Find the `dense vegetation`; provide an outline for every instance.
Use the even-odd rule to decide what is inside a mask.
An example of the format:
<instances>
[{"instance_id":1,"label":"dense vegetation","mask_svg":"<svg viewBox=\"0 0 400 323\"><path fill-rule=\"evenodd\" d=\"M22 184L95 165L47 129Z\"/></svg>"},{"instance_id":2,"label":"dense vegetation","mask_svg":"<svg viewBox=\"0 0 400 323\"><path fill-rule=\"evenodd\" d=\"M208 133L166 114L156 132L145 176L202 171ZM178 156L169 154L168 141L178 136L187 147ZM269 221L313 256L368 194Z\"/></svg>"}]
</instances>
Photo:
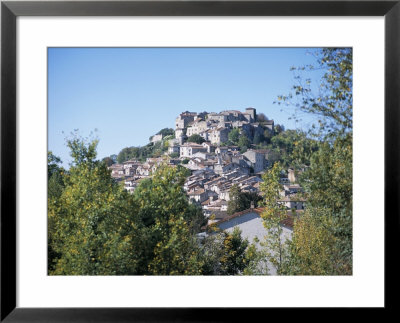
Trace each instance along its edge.
<instances>
[{"instance_id":1,"label":"dense vegetation","mask_svg":"<svg viewBox=\"0 0 400 323\"><path fill-rule=\"evenodd\" d=\"M242 192L237 185L233 185L230 190L230 200L228 201L228 205L227 214L230 215L250 208L253 202L254 207L258 207L259 201L260 203L262 199L257 192Z\"/></svg>"},{"instance_id":2,"label":"dense vegetation","mask_svg":"<svg viewBox=\"0 0 400 323\"><path fill-rule=\"evenodd\" d=\"M189 142L200 144L206 141L205 140L205 139L198 134L194 134L190 136L189 136L187 140Z\"/></svg>"},{"instance_id":3,"label":"dense vegetation","mask_svg":"<svg viewBox=\"0 0 400 323\"><path fill-rule=\"evenodd\" d=\"M311 81L300 74L296 76L297 83L293 88L295 92L284 96L280 96L278 102L286 107L297 107L300 111L317 116L317 123L310 130L307 137L302 138L296 143L292 153L292 164L298 171L301 167L303 171L300 177L300 183L304 187L307 200L307 207L304 215L295 223L292 241L282 248L286 256L281 259L281 274L318 275L352 275L352 269L352 117L352 50L348 48L327 48L316 52L318 66L308 66L297 68L297 72L302 73L306 72L311 73L317 69L325 71L321 81L318 85L318 93L312 90ZM270 170L264 177L264 183L276 182L277 173ZM270 192L264 195L267 205L274 206L274 195ZM272 218L265 213L264 218Z\"/></svg>"},{"instance_id":4,"label":"dense vegetation","mask_svg":"<svg viewBox=\"0 0 400 323\"><path fill-rule=\"evenodd\" d=\"M105 162L96 160L96 151L97 141L86 142L79 138L73 138L67 142L74 160L68 172L59 167L60 159L49 153L48 238L49 247L48 256L48 272L52 275L188 275L211 274L238 274L243 270L245 253L248 244L247 240L242 240L238 231L231 234L223 233L206 239L200 244L196 236L206 221L199 206L189 203L182 187L188 172L186 168L161 166L153 176L143 181L131 195L112 179Z\"/></svg>"}]
</instances>

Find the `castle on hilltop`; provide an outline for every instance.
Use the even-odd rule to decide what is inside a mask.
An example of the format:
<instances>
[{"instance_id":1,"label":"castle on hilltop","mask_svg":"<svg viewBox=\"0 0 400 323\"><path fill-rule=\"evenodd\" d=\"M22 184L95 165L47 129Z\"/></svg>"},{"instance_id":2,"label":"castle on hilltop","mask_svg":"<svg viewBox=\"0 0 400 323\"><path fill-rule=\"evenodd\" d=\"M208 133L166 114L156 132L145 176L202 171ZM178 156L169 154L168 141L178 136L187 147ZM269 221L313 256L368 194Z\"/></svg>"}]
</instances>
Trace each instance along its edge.
<instances>
[{"instance_id":1,"label":"castle on hilltop","mask_svg":"<svg viewBox=\"0 0 400 323\"><path fill-rule=\"evenodd\" d=\"M186 139L192 135L197 134L204 138L204 140L214 145L219 145L224 142L228 141L228 135L231 130L238 127L242 133L249 137L254 137L257 133L261 135L263 134L264 130L257 121L257 114L255 108L249 107L243 112L236 110L228 110L217 113L210 113L204 112L200 113L185 111L178 116L175 121L175 138L177 139L179 144L183 144ZM274 120L269 120L267 121L263 121L263 126L269 129L273 132L274 126Z\"/></svg>"}]
</instances>

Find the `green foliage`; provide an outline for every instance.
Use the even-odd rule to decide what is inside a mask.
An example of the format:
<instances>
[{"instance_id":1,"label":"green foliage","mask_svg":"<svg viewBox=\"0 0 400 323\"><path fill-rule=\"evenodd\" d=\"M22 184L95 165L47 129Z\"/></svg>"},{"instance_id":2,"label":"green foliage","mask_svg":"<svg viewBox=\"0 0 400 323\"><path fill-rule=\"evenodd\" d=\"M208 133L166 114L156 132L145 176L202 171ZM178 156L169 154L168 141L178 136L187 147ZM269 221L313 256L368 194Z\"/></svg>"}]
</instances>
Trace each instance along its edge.
<instances>
[{"instance_id":1,"label":"green foliage","mask_svg":"<svg viewBox=\"0 0 400 323\"><path fill-rule=\"evenodd\" d=\"M229 132L228 137L229 141L234 145L238 145L240 135L240 131L239 128L234 128Z\"/></svg>"},{"instance_id":2,"label":"green foliage","mask_svg":"<svg viewBox=\"0 0 400 323\"><path fill-rule=\"evenodd\" d=\"M309 208L302 217L296 221L294 229L293 238L290 247L291 254L290 265L286 266L286 270L285 274L290 275L335 275L337 265L336 260L337 248L336 239L332 231L333 223L333 219L327 210L322 208Z\"/></svg>"},{"instance_id":3,"label":"green foliage","mask_svg":"<svg viewBox=\"0 0 400 323\"><path fill-rule=\"evenodd\" d=\"M198 247L193 235L198 232L205 220L200 209L196 206L189 203L182 187L187 174L182 169L162 166L157 171L153 177L141 183L133 194L135 202L140 208L137 214L143 232L141 241L140 260L140 274L172 275L177 274L201 274L201 265L198 253Z\"/></svg>"},{"instance_id":4,"label":"green foliage","mask_svg":"<svg viewBox=\"0 0 400 323\"><path fill-rule=\"evenodd\" d=\"M246 255L247 265L243 272L244 275L267 275L269 274L267 249L258 247L260 241L255 237L255 241L249 245L246 251Z\"/></svg>"},{"instance_id":5,"label":"green foliage","mask_svg":"<svg viewBox=\"0 0 400 323\"><path fill-rule=\"evenodd\" d=\"M172 152L169 156L172 158L177 158L181 155L177 152L173 153Z\"/></svg>"},{"instance_id":6,"label":"green foliage","mask_svg":"<svg viewBox=\"0 0 400 323\"><path fill-rule=\"evenodd\" d=\"M206 141L205 140L202 136L201 136L198 134L194 134L190 136L187 140L188 142L192 142L195 143L200 144Z\"/></svg>"},{"instance_id":7,"label":"green foliage","mask_svg":"<svg viewBox=\"0 0 400 323\"><path fill-rule=\"evenodd\" d=\"M201 255L203 259L202 274L205 275L221 275L221 264L220 260L224 253L224 248L223 243L225 235L221 234L213 234L203 239L201 247Z\"/></svg>"},{"instance_id":8,"label":"green foliage","mask_svg":"<svg viewBox=\"0 0 400 323\"><path fill-rule=\"evenodd\" d=\"M285 129L283 125L281 125L277 124L274 129L274 131L277 135L278 134L282 132L286 130Z\"/></svg>"},{"instance_id":9,"label":"green foliage","mask_svg":"<svg viewBox=\"0 0 400 323\"><path fill-rule=\"evenodd\" d=\"M280 197L280 191L282 190L282 186L279 182L282 169L276 162L273 167L264 174L262 178L263 180L260 185L260 189L263 195L265 208L261 216L263 220L264 227L266 228L267 234L264 241L260 244L265 248L264 252L267 260L276 270L278 275L283 275L285 264L288 260L289 254L288 244L283 237L283 229L280 222L285 219L287 215L287 211L283 205L277 203L277 201Z\"/></svg>"},{"instance_id":10,"label":"green foliage","mask_svg":"<svg viewBox=\"0 0 400 323\"><path fill-rule=\"evenodd\" d=\"M60 197L64 189L64 183L63 176L65 172L63 168L58 165L61 164L61 159L53 154L50 150L48 153L48 201L54 201ZM54 270L54 264L56 260L60 257L60 254L54 250L53 245L53 236L51 233L53 232L52 227L53 222L49 220L48 249L48 271Z\"/></svg>"},{"instance_id":11,"label":"green foliage","mask_svg":"<svg viewBox=\"0 0 400 323\"><path fill-rule=\"evenodd\" d=\"M257 145L264 141L264 140L263 136L258 133L257 132L254 136L253 140L253 144Z\"/></svg>"},{"instance_id":12,"label":"green foliage","mask_svg":"<svg viewBox=\"0 0 400 323\"><path fill-rule=\"evenodd\" d=\"M273 136L273 131L268 128L267 127L264 131L264 142L265 144L269 144L271 143L271 139Z\"/></svg>"},{"instance_id":13,"label":"green foliage","mask_svg":"<svg viewBox=\"0 0 400 323\"><path fill-rule=\"evenodd\" d=\"M157 157L161 156L162 152L166 150L167 148L163 146L162 142L158 142L153 145L152 143L151 143L145 146L139 147L129 147L123 148L120 152L117 157L117 161L118 163L122 163L128 160L135 159L140 161L144 161L147 159L145 158L153 157Z\"/></svg>"},{"instance_id":14,"label":"green foliage","mask_svg":"<svg viewBox=\"0 0 400 323\"><path fill-rule=\"evenodd\" d=\"M164 128L160 130L157 134L158 136L160 133L163 137L163 138L167 136L175 136L175 131L171 128Z\"/></svg>"},{"instance_id":15,"label":"green foliage","mask_svg":"<svg viewBox=\"0 0 400 323\"><path fill-rule=\"evenodd\" d=\"M311 155L318 150L319 146L318 141L307 138L306 133L298 130L286 130L272 137L271 142L273 148L279 155L279 160L285 168L290 167L301 168L305 166L309 166L310 164Z\"/></svg>"},{"instance_id":16,"label":"green foliage","mask_svg":"<svg viewBox=\"0 0 400 323\"><path fill-rule=\"evenodd\" d=\"M316 117L316 122L308 133L315 138L319 138L318 149L314 150L315 142L301 140L300 149L295 146L292 153L298 161L308 165L300 178L300 183L305 189L305 193L308 198L306 216L295 225L295 236L291 250L292 268L292 273L299 274L311 274L352 275L352 269L352 120L352 48L325 48L314 52L317 62L317 66L307 66L293 69L298 73L292 93L278 97L278 104L286 106L293 106L302 113L306 112ZM324 72L317 91L313 88L310 79L302 77L302 73L311 73L317 70Z\"/></svg>"},{"instance_id":17,"label":"green foliage","mask_svg":"<svg viewBox=\"0 0 400 323\"><path fill-rule=\"evenodd\" d=\"M293 87L293 91L287 95L280 95L276 103L289 107L294 107L301 112L311 114L317 116L317 122L314 126L315 133L319 136L342 135L352 130L352 87L353 83L352 66L352 48L324 48L313 53L316 59L317 66L309 65L291 69L298 73L295 75L296 83ZM312 73L317 70L320 71L325 71L319 83L318 90L314 89L310 78L303 77L303 73ZM296 113L293 117L298 120Z\"/></svg>"},{"instance_id":18,"label":"green foliage","mask_svg":"<svg viewBox=\"0 0 400 323\"><path fill-rule=\"evenodd\" d=\"M254 203L254 207L258 207L258 202L263 199L255 192L254 193L250 192L241 192L238 186L239 185L233 185L230 190L230 200L228 201L228 205L227 214L229 214L230 215L250 208L252 202Z\"/></svg>"},{"instance_id":19,"label":"green foliage","mask_svg":"<svg viewBox=\"0 0 400 323\"><path fill-rule=\"evenodd\" d=\"M61 162L61 159L53 154L50 150L48 153L48 196L49 198L54 197L59 197L62 192L64 188L63 173L64 175L65 171L64 168L60 166Z\"/></svg>"},{"instance_id":20,"label":"green foliage","mask_svg":"<svg viewBox=\"0 0 400 323\"><path fill-rule=\"evenodd\" d=\"M49 180L54 173L58 173L61 171L61 167L59 166L61 163L61 159L53 154L51 151L48 151L48 178Z\"/></svg>"},{"instance_id":21,"label":"green foliage","mask_svg":"<svg viewBox=\"0 0 400 323\"><path fill-rule=\"evenodd\" d=\"M241 236L241 232L239 228L236 227L231 234L226 233L223 241L224 251L224 255L220 258L221 266L221 275L235 275L243 272L250 260L246 256L246 250L249 244L247 239L243 240Z\"/></svg>"},{"instance_id":22,"label":"green foliage","mask_svg":"<svg viewBox=\"0 0 400 323\"><path fill-rule=\"evenodd\" d=\"M336 239L336 249L332 249L332 257L334 257L336 265L334 274L351 274L352 270L352 200L353 196L352 189L352 135L349 133L342 138L337 138L333 144L325 143L321 143L320 148L312 157L310 166L301 177L301 182L308 194L308 200L307 205L313 208L319 208L324 207L331 217L331 229Z\"/></svg>"},{"instance_id":23,"label":"green foliage","mask_svg":"<svg viewBox=\"0 0 400 323\"><path fill-rule=\"evenodd\" d=\"M241 153L243 153L247 151L247 148L250 148L251 144L251 142L246 135L242 134L239 138L238 145L240 148Z\"/></svg>"},{"instance_id":24,"label":"green foliage","mask_svg":"<svg viewBox=\"0 0 400 323\"><path fill-rule=\"evenodd\" d=\"M129 246L134 228L127 229L131 222L129 215L134 208L127 192L113 182L105 164L95 160L97 141L87 142L75 137L67 142L74 160L69 172L64 178L65 188L59 197L50 197L48 202L49 240L52 249L57 255L56 259L49 254L49 266L50 274L57 275L110 275L127 274L135 269L135 261L129 255Z\"/></svg>"},{"instance_id":25,"label":"green foliage","mask_svg":"<svg viewBox=\"0 0 400 323\"><path fill-rule=\"evenodd\" d=\"M61 171L59 172L54 172L51 176L48 181L48 198L57 198L61 195L65 185L64 186L63 173L65 173Z\"/></svg>"},{"instance_id":26,"label":"green foliage","mask_svg":"<svg viewBox=\"0 0 400 323\"><path fill-rule=\"evenodd\" d=\"M96 160L96 149L97 141L86 142L78 137L68 141L74 161L68 174L62 174L65 188L59 195L49 196L48 205L49 265L49 275L131 275L144 274L149 275L200 274L203 264L195 234L205 222L202 212L194 205L189 204L182 187L185 179L188 174L186 169L179 167L175 168L160 166L153 177L141 182L134 194L129 194L119 185L114 183L104 162Z\"/></svg>"},{"instance_id":27,"label":"green foliage","mask_svg":"<svg viewBox=\"0 0 400 323\"><path fill-rule=\"evenodd\" d=\"M101 160L108 166L108 167L114 164L116 162L110 157L106 157Z\"/></svg>"},{"instance_id":28,"label":"green foliage","mask_svg":"<svg viewBox=\"0 0 400 323\"><path fill-rule=\"evenodd\" d=\"M184 158L186 159L182 160L182 164L188 164L189 160L188 158Z\"/></svg>"},{"instance_id":29,"label":"green foliage","mask_svg":"<svg viewBox=\"0 0 400 323\"><path fill-rule=\"evenodd\" d=\"M206 238L202 245L203 268L202 269L203 275L238 275L242 274L253 259L252 254L248 251L250 247L248 240L241 237L240 229L235 228L232 233L226 232L215 233Z\"/></svg>"}]
</instances>

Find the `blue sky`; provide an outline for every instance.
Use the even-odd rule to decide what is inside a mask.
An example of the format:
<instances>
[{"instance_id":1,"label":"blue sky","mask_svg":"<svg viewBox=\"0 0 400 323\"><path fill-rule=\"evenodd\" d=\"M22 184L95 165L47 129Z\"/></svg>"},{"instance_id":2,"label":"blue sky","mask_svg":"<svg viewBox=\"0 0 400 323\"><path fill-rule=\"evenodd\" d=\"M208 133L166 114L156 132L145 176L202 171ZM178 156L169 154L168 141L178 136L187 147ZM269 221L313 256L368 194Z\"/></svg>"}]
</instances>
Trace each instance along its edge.
<instances>
[{"instance_id":1,"label":"blue sky","mask_svg":"<svg viewBox=\"0 0 400 323\"><path fill-rule=\"evenodd\" d=\"M98 153L99 158L118 153L123 147L147 145L149 137L165 127L174 128L174 120L179 113L187 110L195 112L217 112L228 109L243 110L248 107L253 107L277 123L282 124L287 128L296 128L294 122L288 119L291 113L284 111L278 106L273 104L279 94L287 94L294 83L294 76L289 67L315 63L315 59L310 53L314 49L300 48L48 48L48 148L63 160L65 167L71 160L64 139L77 128L81 136L85 137L95 130L99 140Z\"/></svg>"}]
</instances>

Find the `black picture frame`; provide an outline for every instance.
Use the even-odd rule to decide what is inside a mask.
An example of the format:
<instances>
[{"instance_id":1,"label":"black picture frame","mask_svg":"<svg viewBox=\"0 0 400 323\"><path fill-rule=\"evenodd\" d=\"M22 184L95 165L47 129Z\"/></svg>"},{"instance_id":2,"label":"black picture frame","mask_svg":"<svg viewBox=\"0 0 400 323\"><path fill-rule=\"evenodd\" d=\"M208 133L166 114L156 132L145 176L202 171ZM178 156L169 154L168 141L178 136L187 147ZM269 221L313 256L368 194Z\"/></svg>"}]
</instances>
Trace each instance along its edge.
<instances>
[{"instance_id":1,"label":"black picture frame","mask_svg":"<svg viewBox=\"0 0 400 323\"><path fill-rule=\"evenodd\" d=\"M397 243L394 239L399 237L399 173L400 69L400 0L392 1L320 1L276 1L260 0L258 1L68 1L64 2L54 1L2 1L1 6L1 242L1 277L0 284L1 322L144 322L236 321L244 313L255 318L257 314L265 315L265 310L282 312L286 308L274 309L266 309L216 308L212 309L196 308L64 308L60 309L40 308L16 308L16 269L16 146L16 20L18 16L385 16L385 22L385 257L385 310L396 310L396 296L390 292L398 285L399 281L394 259L398 258ZM328 309L332 316L337 315Z\"/></svg>"}]
</instances>

